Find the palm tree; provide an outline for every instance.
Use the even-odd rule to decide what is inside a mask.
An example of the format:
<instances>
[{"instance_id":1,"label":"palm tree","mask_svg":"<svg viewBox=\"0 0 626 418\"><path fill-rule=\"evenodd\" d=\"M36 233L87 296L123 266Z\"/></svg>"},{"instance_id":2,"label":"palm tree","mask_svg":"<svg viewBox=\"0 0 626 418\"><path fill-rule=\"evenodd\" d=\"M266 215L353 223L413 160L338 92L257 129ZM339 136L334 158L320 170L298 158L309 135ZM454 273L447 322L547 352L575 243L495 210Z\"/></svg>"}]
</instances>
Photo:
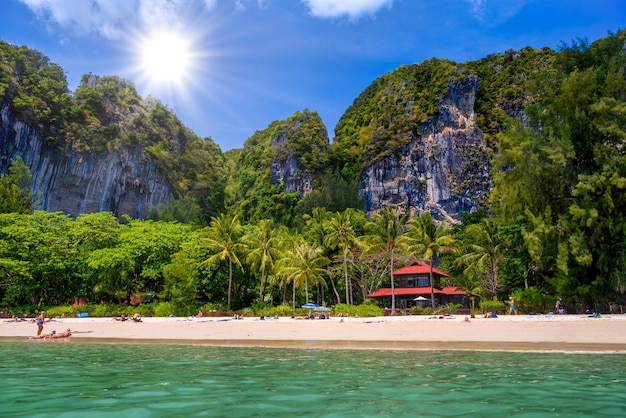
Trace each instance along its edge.
<instances>
[{"instance_id":1,"label":"palm tree","mask_svg":"<svg viewBox=\"0 0 626 418\"><path fill-rule=\"evenodd\" d=\"M206 230L206 235L205 240L210 250L217 253L202 262L201 265L212 263L218 260L228 259L229 267L228 299L227 302L229 311L231 308L231 295L233 271L233 263L238 265L243 271L243 267L237 255L244 249L244 245L241 241L242 227L238 220L237 216L222 214L218 217L212 217L210 225Z\"/></svg>"},{"instance_id":2,"label":"palm tree","mask_svg":"<svg viewBox=\"0 0 626 418\"><path fill-rule=\"evenodd\" d=\"M456 261L457 265L465 266L464 274L475 277L478 276L482 277L483 285L486 291L496 300L498 291L500 286L499 279L499 266L504 258L505 244L498 232L499 228L498 221L492 218L483 218L480 223L470 225L466 227L464 236L466 236L464 244L465 251Z\"/></svg>"},{"instance_id":3,"label":"palm tree","mask_svg":"<svg viewBox=\"0 0 626 418\"><path fill-rule=\"evenodd\" d=\"M325 246L324 241L327 231L328 222L331 215L324 207L314 207L312 211L311 215L306 214L302 217L307 221L303 229L303 234L307 242L315 243L321 247L325 256L329 257L332 251L332 249ZM342 302L332 274L329 277L334 295L338 303Z\"/></svg>"},{"instance_id":4,"label":"palm tree","mask_svg":"<svg viewBox=\"0 0 626 418\"><path fill-rule=\"evenodd\" d=\"M395 281L393 273L394 269L395 252L400 243L400 239L403 235L405 231L406 215L397 216L391 207L381 209L380 213L373 215L372 220L368 225L368 229L372 232L368 237L373 251L381 248L385 251L389 253L390 259L391 293L391 310L392 316L395 312Z\"/></svg>"},{"instance_id":5,"label":"palm tree","mask_svg":"<svg viewBox=\"0 0 626 418\"><path fill-rule=\"evenodd\" d=\"M320 285L327 287L324 277L329 272L325 268L330 262L327 258L323 256L321 248L303 241L295 247L292 251L287 252L285 256L280 263L279 274L286 278L286 283L293 282L293 290L292 305L295 310L295 298L296 288L305 285L305 300L307 304L309 300L308 285Z\"/></svg>"},{"instance_id":6,"label":"palm tree","mask_svg":"<svg viewBox=\"0 0 626 418\"><path fill-rule=\"evenodd\" d=\"M267 273L267 270L272 268L276 260L280 257L279 246L280 242L277 236L277 230L274 226L273 220L269 219L264 219L257 224L250 233L244 236L243 239L247 246L249 251L247 257L247 261L255 267L260 268L261 273L261 277L259 295L259 301L263 301L263 295Z\"/></svg>"},{"instance_id":7,"label":"palm tree","mask_svg":"<svg viewBox=\"0 0 626 418\"><path fill-rule=\"evenodd\" d=\"M324 207L314 207L311 215L306 214L302 216L305 219L306 223L303 229L303 234L309 242L313 242L319 245L323 245L325 234L326 236L326 224L330 218L330 214Z\"/></svg>"},{"instance_id":8,"label":"palm tree","mask_svg":"<svg viewBox=\"0 0 626 418\"><path fill-rule=\"evenodd\" d=\"M441 252L458 252L459 243L451 234L451 230L443 222L437 223L433 220L430 210L422 213L420 216L412 218L408 223L408 231L403 238L403 242L407 247L407 251L420 254L420 258L429 263L429 278L431 294L431 306L435 308L434 286L433 275L433 259L435 255Z\"/></svg>"},{"instance_id":9,"label":"palm tree","mask_svg":"<svg viewBox=\"0 0 626 418\"><path fill-rule=\"evenodd\" d=\"M358 245L358 239L351 222L354 211L351 207L341 212L335 213L326 223L326 232L323 241L324 245L332 249L339 248L342 256L343 262L346 291L346 304L352 304L352 288L348 272L348 256L351 250Z\"/></svg>"}]
</instances>

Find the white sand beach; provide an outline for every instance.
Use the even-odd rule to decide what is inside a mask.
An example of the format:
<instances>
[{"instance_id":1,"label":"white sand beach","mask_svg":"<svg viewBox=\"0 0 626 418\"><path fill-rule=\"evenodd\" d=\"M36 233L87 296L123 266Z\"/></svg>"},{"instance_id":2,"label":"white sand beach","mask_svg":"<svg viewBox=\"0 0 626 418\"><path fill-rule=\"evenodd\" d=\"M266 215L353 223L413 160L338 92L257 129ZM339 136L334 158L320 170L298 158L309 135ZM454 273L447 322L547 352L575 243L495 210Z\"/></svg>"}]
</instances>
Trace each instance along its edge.
<instances>
[{"instance_id":1,"label":"white sand beach","mask_svg":"<svg viewBox=\"0 0 626 418\"><path fill-rule=\"evenodd\" d=\"M230 318L144 318L139 324L132 321L119 322L111 318L61 318L45 324L44 333L61 332L69 328L73 333L71 338L54 340L34 340L34 342L55 342L59 341L117 343L165 343L265 347L377 349L383 350L416 349L535 351L566 351L626 353L626 315L602 315L599 319L581 315L513 315L494 318L469 318L462 316L442 319L425 316L401 316L391 317L311 319L281 317L276 319L245 318L237 320ZM13 322L4 318L0 323L0 340L25 339L36 334L36 324L27 322Z\"/></svg>"}]
</instances>

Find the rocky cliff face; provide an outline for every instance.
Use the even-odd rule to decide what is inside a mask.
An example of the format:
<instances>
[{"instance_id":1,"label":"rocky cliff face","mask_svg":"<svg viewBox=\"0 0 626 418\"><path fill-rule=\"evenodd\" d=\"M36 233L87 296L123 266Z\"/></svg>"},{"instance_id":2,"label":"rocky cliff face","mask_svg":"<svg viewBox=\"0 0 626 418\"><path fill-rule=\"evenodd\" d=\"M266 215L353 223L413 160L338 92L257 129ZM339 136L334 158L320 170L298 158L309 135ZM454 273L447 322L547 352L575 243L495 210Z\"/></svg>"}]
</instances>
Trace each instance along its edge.
<instances>
[{"instance_id":1,"label":"rocky cliff face","mask_svg":"<svg viewBox=\"0 0 626 418\"><path fill-rule=\"evenodd\" d=\"M366 203L366 211L370 214L386 207L393 207L397 213L418 214L429 209L436 219L460 220L461 212L468 212L480 208L489 191L489 159L482 131L477 127L474 107L478 83L477 77L471 76L465 81L451 82L449 90L439 101L439 114L432 120L420 126L419 135L414 136L404 148L399 156L392 155L375 162L364 169L360 178L361 189L360 193Z\"/></svg>"},{"instance_id":2,"label":"rocky cliff face","mask_svg":"<svg viewBox=\"0 0 626 418\"><path fill-rule=\"evenodd\" d=\"M305 171L298 163L298 159L291 152L287 151L288 153L284 160L275 160L272 164L271 168L272 180L272 184L281 184L286 192L298 192L302 198L310 193L313 188L311 174ZM289 139L284 134L272 139L271 146L277 148L284 148L284 144Z\"/></svg>"},{"instance_id":3,"label":"rocky cliff face","mask_svg":"<svg viewBox=\"0 0 626 418\"><path fill-rule=\"evenodd\" d=\"M2 158L0 162L0 172L6 172L9 163L20 155L32 173L32 188L34 196L39 196L39 202L35 208L50 211L60 211L72 215L103 211L109 211L119 216L126 214L134 218L145 218L150 210L169 201L172 191L164 175L157 170L150 156L140 147L115 149L102 153L65 153L57 147L46 144L36 131L9 116L8 107L4 106L0 111L0 149L2 149Z\"/></svg>"}]
</instances>

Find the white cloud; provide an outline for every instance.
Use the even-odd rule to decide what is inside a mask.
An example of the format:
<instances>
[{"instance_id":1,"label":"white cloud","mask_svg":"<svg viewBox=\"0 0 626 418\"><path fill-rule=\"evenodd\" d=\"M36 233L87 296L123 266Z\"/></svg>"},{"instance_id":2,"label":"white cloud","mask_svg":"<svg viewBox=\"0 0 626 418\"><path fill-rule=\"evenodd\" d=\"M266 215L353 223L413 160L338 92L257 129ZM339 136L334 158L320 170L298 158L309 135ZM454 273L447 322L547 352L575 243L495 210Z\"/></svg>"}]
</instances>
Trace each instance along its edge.
<instances>
[{"instance_id":1,"label":"white cloud","mask_svg":"<svg viewBox=\"0 0 626 418\"><path fill-rule=\"evenodd\" d=\"M192 6L197 6L199 2L192 0L53 0L20 0L25 4L41 19L49 23L55 24L80 34L95 34L112 39L119 39L130 30L136 30L142 28L176 23L183 10L187 9ZM212 9L217 5L217 0L204 0L203 5L206 9Z\"/></svg>"},{"instance_id":2,"label":"white cloud","mask_svg":"<svg viewBox=\"0 0 626 418\"><path fill-rule=\"evenodd\" d=\"M534 0L514 0L500 1L474 0L464 0L469 5L472 16L476 19L492 26L504 22L517 14L529 3Z\"/></svg>"},{"instance_id":3,"label":"white cloud","mask_svg":"<svg viewBox=\"0 0 626 418\"><path fill-rule=\"evenodd\" d=\"M374 14L385 6L391 6L394 0L301 0L309 8L311 15L321 18L336 18L345 16L351 19L356 19L367 14Z\"/></svg>"},{"instance_id":4,"label":"white cloud","mask_svg":"<svg viewBox=\"0 0 626 418\"><path fill-rule=\"evenodd\" d=\"M471 5L470 6L471 11L476 18L481 19L482 19L483 15L484 15L485 7L486 0L463 0Z\"/></svg>"}]
</instances>

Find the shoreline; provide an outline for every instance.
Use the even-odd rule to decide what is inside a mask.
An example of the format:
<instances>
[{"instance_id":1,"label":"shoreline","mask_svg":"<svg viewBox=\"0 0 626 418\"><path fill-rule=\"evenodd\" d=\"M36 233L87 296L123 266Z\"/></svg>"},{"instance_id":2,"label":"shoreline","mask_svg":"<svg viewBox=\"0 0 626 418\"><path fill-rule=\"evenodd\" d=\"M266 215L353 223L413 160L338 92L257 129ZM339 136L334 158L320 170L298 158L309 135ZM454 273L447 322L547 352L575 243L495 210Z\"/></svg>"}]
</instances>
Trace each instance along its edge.
<instances>
[{"instance_id":1,"label":"shoreline","mask_svg":"<svg viewBox=\"0 0 626 418\"><path fill-rule=\"evenodd\" d=\"M45 324L44 333L61 332L68 328L72 330L72 337L53 340L31 340L33 341L114 344L161 344L248 347L320 349L415 350L435 350L594 353L626 354L626 315L604 315L599 318L575 315L536 315L532 316L513 315L494 318L468 318L460 316L443 319L421 316L376 317L369 318L335 317L325 320L281 317L276 319L245 318L238 321L232 318L146 318L140 323L115 321L111 318L61 318ZM22 341L35 334L37 325L27 322L14 322L5 320L0 322L0 344L4 342Z\"/></svg>"}]
</instances>

